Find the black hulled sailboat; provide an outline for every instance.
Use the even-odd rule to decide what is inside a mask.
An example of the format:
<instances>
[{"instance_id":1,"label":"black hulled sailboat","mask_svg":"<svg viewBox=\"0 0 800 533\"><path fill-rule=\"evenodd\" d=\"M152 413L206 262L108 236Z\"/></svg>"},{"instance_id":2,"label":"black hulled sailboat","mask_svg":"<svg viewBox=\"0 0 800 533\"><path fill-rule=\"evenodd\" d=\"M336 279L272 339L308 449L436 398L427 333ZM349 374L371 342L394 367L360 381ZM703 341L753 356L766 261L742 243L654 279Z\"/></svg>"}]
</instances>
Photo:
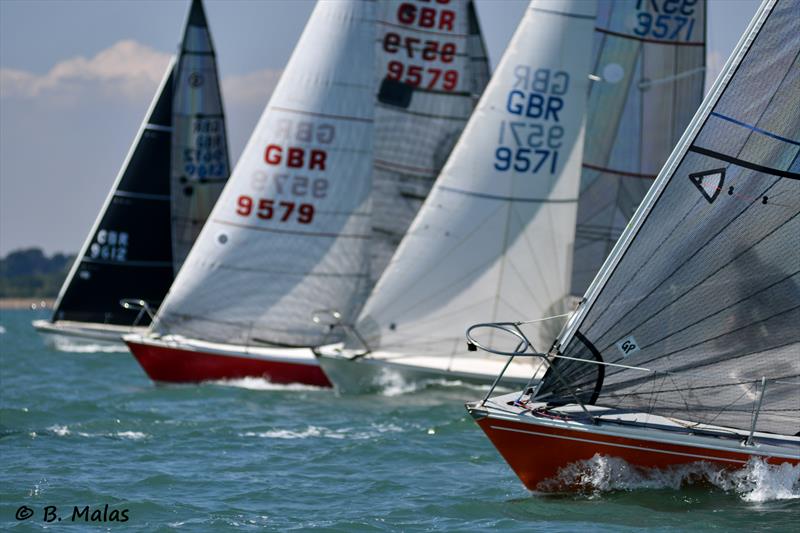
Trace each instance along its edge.
<instances>
[{"instance_id":1,"label":"black hulled sailboat","mask_svg":"<svg viewBox=\"0 0 800 533\"><path fill-rule=\"evenodd\" d=\"M121 335L146 327L168 290L192 242L212 208L229 174L228 152L223 111L213 46L201 0L192 0L178 58L171 61L128 154L105 202L61 289L51 319L34 321L33 325L58 347L69 349L73 342L61 342L68 339L121 345Z\"/></svg>"}]
</instances>

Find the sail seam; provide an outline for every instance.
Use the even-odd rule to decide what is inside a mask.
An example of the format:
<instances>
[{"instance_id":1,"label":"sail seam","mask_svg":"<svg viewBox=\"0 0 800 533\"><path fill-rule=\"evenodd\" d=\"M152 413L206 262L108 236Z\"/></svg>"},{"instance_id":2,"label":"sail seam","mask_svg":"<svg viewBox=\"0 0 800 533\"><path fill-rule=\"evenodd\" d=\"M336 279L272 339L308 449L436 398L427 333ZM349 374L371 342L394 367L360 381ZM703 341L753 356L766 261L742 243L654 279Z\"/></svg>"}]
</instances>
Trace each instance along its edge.
<instances>
[{"instance_id":1,"label":"sail seam","mask_svg":"<svg viewBox=\"0 0 800 533\"><path fill-rule=\"evenodd\" d=\"M342 234L323 232L305 232L293 230L287 230L268 228L251 225L232 222L218 219L214 219L214 222L225 225L260 231L284 234L299 235L313 237L340 238L367 239L373 238L368 234L364 235L354 234Z\"/></svg>"},{"instance_id":2,"label":"sail seam","mask_svg":"<svg viewBox=\"0 0 800 533\"><path fill-rule=\"evenodd\" d=\"M337 115L322 113L300 110L278 106L273 106L268 109L273 110L288 112L302 115L333 119L369 123L373 123L375 119L342 115Z\"/></svg>"},{"instance_id":3,"label":"sail seam","mask_svg":"<svg viewBox=\"0 0 800 533\"><path fill-rule=\"evenodd\" d=\"M439 186L439 189L442 190L459 194L476 197L513 203L574 203L578 201L578 198L566 199L536 198L520 198L509 196L494 195L459 189L446 186Z\"/></svg>"},{"instance_id":4,"label":"sail seam","mask_svg":"<svg viewBox=\"0 0 800 533\"><path fill-rule=\"evenodd\" d=\"M635 36L599 27L598 26L595 30L602 33L622 38L655 44L682 46L705 46L705 42L693 42L671 41L667 41Z\"/></svg>"}]
</instances>

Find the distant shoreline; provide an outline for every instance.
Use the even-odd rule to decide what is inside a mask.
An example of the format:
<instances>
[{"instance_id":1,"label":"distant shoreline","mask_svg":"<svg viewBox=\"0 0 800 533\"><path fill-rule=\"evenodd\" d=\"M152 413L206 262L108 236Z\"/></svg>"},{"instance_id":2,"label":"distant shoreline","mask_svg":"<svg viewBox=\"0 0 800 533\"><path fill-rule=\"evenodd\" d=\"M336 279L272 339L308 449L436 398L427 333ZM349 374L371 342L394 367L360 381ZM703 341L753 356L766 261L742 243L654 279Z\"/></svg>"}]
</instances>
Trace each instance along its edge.
<instances>
[{"instance_id":1,"label":"distant shoreline","mask_svg":"<svg viewBox=\"0 0 800 533\"><path fill-rule=\"evenodd\" d=\"M0 298L0 309L33 309L37 310L42 309L52 309L54 302L54 298L40 298L31 297L27 298Z\"/></svg>"}]
</instances>

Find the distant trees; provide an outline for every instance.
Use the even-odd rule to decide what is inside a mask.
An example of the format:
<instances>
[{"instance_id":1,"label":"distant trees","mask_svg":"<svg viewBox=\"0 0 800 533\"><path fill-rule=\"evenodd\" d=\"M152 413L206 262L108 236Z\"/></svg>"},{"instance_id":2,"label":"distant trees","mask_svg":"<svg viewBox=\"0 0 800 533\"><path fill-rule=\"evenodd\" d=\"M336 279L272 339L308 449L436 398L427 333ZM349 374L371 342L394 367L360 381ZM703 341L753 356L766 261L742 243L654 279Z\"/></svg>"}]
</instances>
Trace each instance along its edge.
<instances>
[{"instance_id":1,"label":"distant trees","mask_svg":"<svg viewBox=\"0 0 800 533\"><path fill-rule=\"evenodd\" d=\"M58 253L49 258L45 256L42 250L38 248L28 248L12 251L4 258L0 259L0 297L13 297L17 298L34 297L55 297L73 261L75 256Z\"/></svg>"}]
</instances>

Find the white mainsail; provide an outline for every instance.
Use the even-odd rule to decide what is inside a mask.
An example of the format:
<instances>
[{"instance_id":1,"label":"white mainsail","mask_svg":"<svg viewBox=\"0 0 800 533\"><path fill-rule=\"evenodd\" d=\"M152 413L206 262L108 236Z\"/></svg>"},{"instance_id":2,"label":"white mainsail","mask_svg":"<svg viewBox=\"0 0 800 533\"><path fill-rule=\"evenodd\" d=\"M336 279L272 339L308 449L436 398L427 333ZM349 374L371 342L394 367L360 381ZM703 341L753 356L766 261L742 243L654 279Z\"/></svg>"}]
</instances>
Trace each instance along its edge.
<instances>
[{"instance_id":1,"label":"white mainsail","mask_svg":"<svg viewBox=\"0 0 800 533\"><path fill-rule=\"evenodd\" d=\"M464 329L470 323L523 316L540 318L569 292L570 253L575 229L576 209L583 144L583 129L596 2L577 0L534 0L527 10L481 100L424 205L368 301L356 326L374 352L381 351L401 359L403 355L465 356Z\"/></svg>"},{"instance_id":2,"label":"white mainsail","mask_svg":"<svg viewBox=\"0 0 800 533\"><path fill-rule=\"evenodd\" d=\"M599 0L598 18L595 30L592 72L598 79L590 88L584 153L571 287L571 294L579 296L584 293L685 129L702 100L705 57L706 1L700 0L673 4L638 0Z\"/></svg>"},{"instance_id":3,"label":"white mainsail","mask_svg":"<svg viewBox=\"0 0 800 533\"><path fill-rule=\"evenodd\" d=\"M159 333L238 345L265 344L301 346L320 344L326 332L310 320L315 310L335 309L351 320L363 298L369 280L370 198L374 109L375 3L355 1L318 2L295 50L226 187L188 257L156 319L153 329Z\"/></svg>"},{"instance_id":4,"label":"white mainsail","mask_svg":"<svg viewBox=\"0 0 800 533\"><path fill-rule=\"evenodd\" d=\"M554 346L560 354L577 360L557 359L552 363L558 371L547 374L537 395L544 400L559 398L574 401L574 392L586 402L725 427L793 435L800 429L800 253L800 33L798 26L799 0L766 0L639 209L586 294L586 301L572 318ZM625 368L599 365L595 361L629 366Z\"/></svg>"},{"instance_id":5,"label":"white mainsail","mask_svg":"<svg viewBox=\"0 0 800 533\"><path fill-rule=\"evenodd\" d=\"M373 177L373 230L371 276L375 282L385 268L426 197L461 133L489 79L488 58L472 0L451 0L447 2L409 2L405 0L383 0L377 3L377 106L375 118L375 161Z\"/></svg>"},{"instance_id":6,"label":"white mainsail","mask_svg":"<svg viewBox=\"0 0 800 533\"><path fill-rule=\"evenodd\" d=\"M193 0L188 16L174 79L175 88L172 108L174 133L172 145L171 174L172 243L174 271L178 272L222 190L229 175L227 138L214 49L201 0Z\"/></svg>"}]
</instances>

